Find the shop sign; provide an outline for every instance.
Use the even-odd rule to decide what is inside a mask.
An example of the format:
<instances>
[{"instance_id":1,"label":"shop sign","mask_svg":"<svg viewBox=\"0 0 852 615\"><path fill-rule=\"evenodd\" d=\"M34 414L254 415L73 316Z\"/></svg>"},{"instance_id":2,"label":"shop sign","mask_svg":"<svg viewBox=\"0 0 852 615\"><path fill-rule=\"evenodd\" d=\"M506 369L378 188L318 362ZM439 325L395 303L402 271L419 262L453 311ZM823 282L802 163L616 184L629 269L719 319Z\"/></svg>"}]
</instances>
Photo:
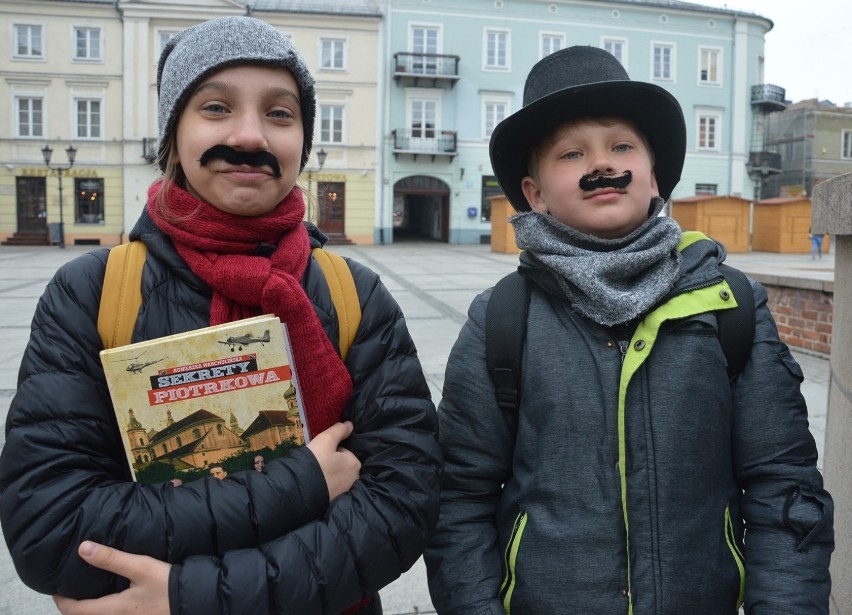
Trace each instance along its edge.
<instances>
[{"instance_id":1,"label":"shop sign","mask_svg":"<svg viewBox=\"0 0 852 615\"><path fill-rule=\"evenodd\" d=\"M57 169L37 168L21 168L19 175L26 177L57 177ZM98 174L97 170L93 169L77 168L63 169L63 177L88 178L97 178Z\"/></svg>"}]
</instances>

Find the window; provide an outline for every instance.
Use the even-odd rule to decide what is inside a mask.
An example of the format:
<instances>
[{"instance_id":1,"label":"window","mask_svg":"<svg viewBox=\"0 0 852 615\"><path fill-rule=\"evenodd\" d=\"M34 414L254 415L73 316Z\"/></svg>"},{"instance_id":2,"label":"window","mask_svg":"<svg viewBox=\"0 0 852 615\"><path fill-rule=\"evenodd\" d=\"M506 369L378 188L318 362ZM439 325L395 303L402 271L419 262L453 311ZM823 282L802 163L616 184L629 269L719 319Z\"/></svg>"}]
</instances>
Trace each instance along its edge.
<instances>
[{"instance_id":1,"label":"window","mask_svg":"<svg viewBox=\"0 0 852 615\"><path fill-rule=\"evenodd\" d=\"M320 105L319 110L319 141L323 143L332 143L339 144L343 143L343 120L344 108L341 106L327 105Z\"/></svg>"},{"instance_id":2,"label":"window","mask_svg":"<svg viewBox=\"0 0 852 615\"><path fill-rule=\"evenodd\" d=\"M792 160L795 155L795 134L792 132L786 132L784 135L784 153L783 155L785 160Z\"/></svg>"},{"instance_id":3,"label":"window","mask_svg":"<svg viewBox=\"0 0 852 615\"><path fill-rule=\"evenodd\" d=\"M177 447L181 447L183 445L182 443L182 439L179 435L178 437L177 435L176 440Z\"/></svg>"},{"instance_id":4,"label":"window","mask_svg":"<svg viewBox=\"0 0 852 615\"><path fill-rule=\"evenodd\" d=\"M192 432L194 440L195 439L196 440L200 439L202 435L200 429L198 428L193 428Z\"/></svg>"},{"instance_id":5,"label":"window","mask_svg":"<svg viewBox=\"0 0 852 615\"><path fill-rule=\"evenodd\" d=\"M720 85L720 62L721 50L712 48L699 48L700 63L699 82L702 84Z\"/></svg>"},{"instance_id":6,"label":"window","mask_svg":"<svg viewBox=\"0 0 852 615\"><path fill-rule=\"evenodd\" d=\"M491 97L483 100L483 139L490 139L492 133L495 127L504 119L509 115L509 103L510 97L507 95L502 97Z\"/></svg>"},{"instance_id":7,"label":"window","mask_svg":"<svg viewBox=\"0 0 852 615\"><path fill-rule=\"evenodd\" d=\"M75 219L76 223L92 224L102 224L104 221L104 180L97 178L75 178Z\"/></svg>"},{"instance_id":8,"label":"window","mask_svg":"<svg viewBox=\"0 0 852 615\"><path fill-rule=\"evenodd\" d=\"M38 25L15 24L14 28L15 42L15 47L14 56L20 58L43 58L42 26Z\"/></svg>"},{"instance_id":9,"label":"window","mask_svg":"<svg viewBox=\"0 0 852 615\"><path fill-rule=\"evenodd\" d=\"M657 80L672 81L674 73L674 46L670 44L653 44L653 68L652 72L653 78Z\"/></svg>"},{"instance_id":10,"label":"window","mask_svg":"<svg viewBox=\"0 0 852 615\"><path fill-rule=\"evenodd\" d=\"M717 194L717 184L701 183L697 183L695 186L695 195L697 196L701 195L714 196Z\"/></svg>"},{"instance_id":11,"label":"window","mask_svg":"<svg viewBox=\"0 0 852 615\"><path fill-rule=\"evenodd\" d=\"M328 70L343 70L345 67L345 41L342 39L321 39L321 55L320 68Z\"/></svg>"},{"instance_id":12,"label":"window","mask_svg":"<svg viewBox=\"0 0 852 615\"><path fill-rule=\"evenodd\" d=\"M852 159L852 130L842 130L842 140L841 159Z\"/></svg>"},{"instance_id":13,"label":"window","mask_svg":"<svg viewBox=\"0 0 852 615\"><path fill-rule=\"evenodd\" d=\"M435 100L413 99L410 105L411 123L410 123L412 139L434 139L436 135L436 126L437 104Z\"/></svg>"},{"instance_id":14,"label":"window","mask_svg":"<svg viewBox=\"0 0 852 615\"><path fill-rule=\"evenodd\" d=\"M101 32L100 28L78 27L74 29L76 46L74 59L78 60L101 60Z\"/></svg>"},{"instance_id":15,"label":"window","mask_svg":"<svg viewBox=\"0 0 852 615\"><path fill-rule=\"evenodd\" d=\"M508 58L509 54L509 32L504 30L489 30L485 30L485 38L484 42L485 46L484 55L485 60L484 67L488 69L509 70L509 64Z\"/></svg>"},{"instance_id":16,"label":"window","mask_svg":"<svg viewBox=\"0 0 852 615\"><path fill-rule=\"evenodd\" d=\"M720 144L718 140L720 119L717 114L701 113L698 117L698 150L712 150L716 151L720 149Z\"/></svg>"},{"instance_id":17,"label":"window","mask_svg":"<svg viewBox=\"0 0 852 615\"><path fill-rule=\"evenodd\" d=\"M540 58L543 58L563 48L565 43L565 36L561 34L553 34L543 33L541 35Z\"/></svg>"},{"instance_id":18,"label":"window","mask_svg":"<svg viewBox=\"0 0 852 615\"><path fill-rule=\"evenodd\" d=\"M17 99L18 127L18 137L41 137L44 135L43 124L43 98L30 98L22 97Z\"/></svg>"},{"instance_id":19,"label":"window","mask_svg":"<svg viewBox=\"0 0 852 615\"><path fill-rule=\"evenodd\" d=\"M85 99L76 99L76 115L77 121L76 136L79 138L101 138L101 104L100 100Z\"/></svg>"},{"instance_id":20,"label":"window","mask_svg":"<svg viewBox=\"0 0 852 615\"><path fill-rule=\"evenodd\" d=\"M177 34L177 31L159 31L157 34L157 57L159 60L159 56L162 52L169 40Z\"/></svg>"},{"instance_id":21,"label":"window","mask_svg":"<svg viewBox=\"0 0 852 615\"><path fill-rule=\"evenodd\" d=\"M602 41L602 48L616 58L622 65L626 67L627 51L627 42L625 39L609 38L604 38Z\"/></svg>"},{"instance_id":22,"label":"window","mask_svg":"<svg viewBox=\"0 0 852 615\"><path fill-rule=\"evenodd\" d=\"M438 69L436 56L439 52L440 46L440 30L436 27L417 25L412 25L410 35L411 51L413 55L411 72L422 74L436 74Z\"/></svg>"}]
</instances>

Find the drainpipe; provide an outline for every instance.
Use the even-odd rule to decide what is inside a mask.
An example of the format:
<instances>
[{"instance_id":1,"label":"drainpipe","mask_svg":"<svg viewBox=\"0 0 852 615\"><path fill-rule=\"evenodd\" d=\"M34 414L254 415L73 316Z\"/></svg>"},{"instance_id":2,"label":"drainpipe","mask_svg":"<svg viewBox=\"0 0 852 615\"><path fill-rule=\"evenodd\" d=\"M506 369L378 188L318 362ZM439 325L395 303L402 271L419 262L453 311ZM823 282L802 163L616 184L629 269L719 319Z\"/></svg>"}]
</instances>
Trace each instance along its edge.
<instances>
[{"instance_id":1,"label":"drainpipe","mask_svg":"<svg viewBox=\"0 0 852 615\"><path fill-rule=\"evenodd\" d=\"M737 17L734 13L732 36L731 63L730 77L731 81L730 96L730 116L728 120L729 130L729 150L730 152L728 170L728 194L732 196L733 192L732 180L733 181L733 168L735 154L734 145L734 134L735 94L736 72L735 74L736 60ZM747 85L747 91L750 92L750 90ZM750 97L749 99L749 109L750 107Z\"/></svg>"},{"instance_id":2,"label":"drainpipe","mask_svg":"<svg viewBox=\"0 0 852 615\"><path fill-rule=\"evenodd\" d=\"M379 244L385 244L385 228L387 191L386 187L387 175L387 147L385 147L385 136L389 131L389 113L387 77L388 62L391 57L390 48L391 13L389 0L381 0L381 19L379 31L379 45L383 52L379 54L378 63L378 99L379 111L376 131L377 167L375 178L376 191L379 203L378 214Z\"/></svg>"}]
</instances>

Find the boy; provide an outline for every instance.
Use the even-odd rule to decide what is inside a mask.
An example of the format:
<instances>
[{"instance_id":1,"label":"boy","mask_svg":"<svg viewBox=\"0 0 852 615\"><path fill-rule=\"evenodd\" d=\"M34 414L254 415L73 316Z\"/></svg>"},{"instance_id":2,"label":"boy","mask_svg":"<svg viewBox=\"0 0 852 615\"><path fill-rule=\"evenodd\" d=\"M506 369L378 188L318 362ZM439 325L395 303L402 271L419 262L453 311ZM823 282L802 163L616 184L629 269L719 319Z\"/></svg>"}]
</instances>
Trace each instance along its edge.
<instances>
[{"instance_id":1,"label":"boy","mask_svg":"<svg viewBox=\"0 0 852 615\"><path fill-rule=\"evenodd\" d=\"M531 288L518 411L500 410L485 359L484 317L491 290L476 298L449 359L439 417L445 468L439 526L426 554L431 596L439 614L735 614L742 603L748 615L827 613L830 582L828 567L833 544L832 499L823 489L800 386L802 372L778 336L761 286L752 282L756 307L754 339L744 370L730 381L716 331L716 310L732 307L730 290L718 270L726 254L721 246L695 233L684 235L673 220L658 215L679 179L685 155L686 133L682 111L674 97L655 85L632 81L612 55L592 47L571 47L548 56L533 67L525 84L524 107L495 128L489 149L496 176L518 214L511 219L522 254L519 270Z\"/></svg>"}]
</instances>

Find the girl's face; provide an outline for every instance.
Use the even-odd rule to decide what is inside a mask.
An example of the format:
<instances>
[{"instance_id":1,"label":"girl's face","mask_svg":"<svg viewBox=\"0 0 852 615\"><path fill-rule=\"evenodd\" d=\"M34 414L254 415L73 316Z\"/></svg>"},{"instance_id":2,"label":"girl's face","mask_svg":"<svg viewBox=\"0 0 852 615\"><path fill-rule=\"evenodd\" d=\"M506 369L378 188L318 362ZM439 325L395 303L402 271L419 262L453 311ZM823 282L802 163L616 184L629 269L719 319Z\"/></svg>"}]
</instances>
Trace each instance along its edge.
<instances>
[{"instance_id":1,"label":"girl's face","mask_svg":"<svg viewBox=\"0 0 852 615\"><path fill-rule=\"evenodd\" d=\"M243 216L257 216L270 212L293 188L299 173L304 136L298 85L289 70L273 67L242 65L222 69L205 78L194 90L180 115L176 131L177 160L186 179L188 191L222 211ZM255 159L248 162L239 160L240 154L256 154ZM230 148L238 158L232 158L224 153ZM220 147L205 155L214 145Z\"/></svg>"},{"instance_id":2,"label":"girl's face","mask_svg":"<svg viewBox=\"0 0 852 615\"><path fill-rule=\"evenodd\" d=\"M629 122L617 119L582 119L564 124L556 130L554 137L537 149L534 176L527 176L522 181L522 188L533 210L549 214L564 224L584 233L607 239L621 238L627 235L647 220L652 197L659 196L651 151L645 139Z\"/></svg>"}]
</instances>

